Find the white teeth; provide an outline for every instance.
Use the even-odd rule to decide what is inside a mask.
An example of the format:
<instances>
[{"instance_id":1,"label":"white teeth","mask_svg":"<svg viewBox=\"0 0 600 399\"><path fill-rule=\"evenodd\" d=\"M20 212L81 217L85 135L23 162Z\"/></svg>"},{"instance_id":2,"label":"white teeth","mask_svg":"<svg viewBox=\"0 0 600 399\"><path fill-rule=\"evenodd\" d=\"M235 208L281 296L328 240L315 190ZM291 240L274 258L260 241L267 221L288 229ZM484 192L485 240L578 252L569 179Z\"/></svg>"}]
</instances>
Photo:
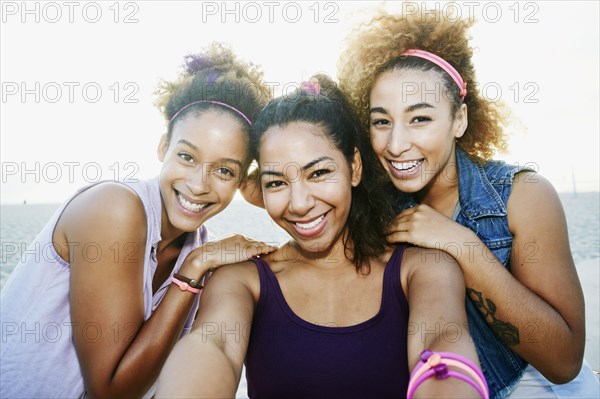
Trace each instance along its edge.
<instances>
[{"instance_id":1,"label":"white teeth","mask_svg":"<svg viewBox=\"0 0 600 399\"><path fill-rule=\"evenodd\" d=\"M186 209L190 211L197 212L203 209L208 205L206 204L195 204L188 201L179 194L178 193L177 197L180 204Z\"/></svg>"},{"instance_id":2,"label":"white teeth","mask_svg":"<svg viewBox=\"0 0 600 399\"><path fill-rule=\"evenodd\" d=\"M396 169L404 171L411 169L415 167L423 162L423 160L415 160L417 161L401 162L391 162L392 166Z\"/></svg>"},{"instance_id":3,"label":"white teeth","mask_svg":"<svg viewBox=\"0 0 600 399\"><path fill-rule=\"evenodd\" d=\"M325 215L323 215L313 221L308 223L295 223L297 226L303 229L310 229L316 226L324 219Z\"/></svg>"}]
</instances>

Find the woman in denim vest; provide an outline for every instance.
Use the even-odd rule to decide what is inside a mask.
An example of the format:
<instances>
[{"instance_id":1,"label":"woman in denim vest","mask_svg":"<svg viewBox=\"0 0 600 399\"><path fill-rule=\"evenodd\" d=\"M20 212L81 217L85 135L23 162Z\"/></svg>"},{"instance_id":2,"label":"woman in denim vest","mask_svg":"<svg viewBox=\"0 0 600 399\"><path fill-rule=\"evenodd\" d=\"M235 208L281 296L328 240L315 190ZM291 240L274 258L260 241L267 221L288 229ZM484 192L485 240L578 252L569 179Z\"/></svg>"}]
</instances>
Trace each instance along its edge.
<instances>
[{"instance_id":1,"label":"woman in denim vest","mask_svg":"<svg viewBox=\"0 0 600 399\"><path fill-rule=\"evenodd\" d=\"M470 328L490 390L491 397L597 397L598 383L586 363L582 369L585 339L584 299L570 250L564 212L556 192L548 181L531 170L490 159L495 150L504 148L503 116L493 104L482 97L478 91L467 34L471 22L446 19L438 13L393 16L383 12L355 31L340 62L340 81L369 132L372 147L389 176L393 186L390 193L399 213L389 229L389 240L438 249L456 258L464 274L468 292L467 309Z\"/></svg>"}]
</instances>

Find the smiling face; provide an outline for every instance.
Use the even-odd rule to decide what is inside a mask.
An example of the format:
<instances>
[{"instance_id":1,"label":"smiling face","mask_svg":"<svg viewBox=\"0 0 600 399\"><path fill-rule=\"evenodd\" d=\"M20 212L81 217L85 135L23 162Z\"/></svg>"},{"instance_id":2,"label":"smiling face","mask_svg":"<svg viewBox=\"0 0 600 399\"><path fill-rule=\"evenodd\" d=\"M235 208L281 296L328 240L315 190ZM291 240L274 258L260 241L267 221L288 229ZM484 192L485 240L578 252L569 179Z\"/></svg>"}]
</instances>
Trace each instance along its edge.
<instances>
[{"instance_id":1,"label":"smiling face","mask_svg":"<svg viewBox=\"0 0 600 399\"><path fill-rule=\"evenodd\" d=\"M436 71L402 70L393 70L383 73L378 77L370 94L370 133L371 145L395 186L400 191L408 193L417 193L426 188L430 189L437 185L453 185L452 179L456 176L455 153L455 139L462 136L467 126L467 107L463 105L455 115L452 111L452 103L444 92L444 82Z\"/></svg>"},{"instance_id":2,"label":"smiling face","mask_svg":"<svg viewBox=\"0 0 600 399\"><path fill-rule=\"evenodd\" d=\"M239 121L226 113L216 110L208 110L201 113L192 113L174 125L170 142L163 137L158 151L159 159L163 163L160 175L160 189L163 202L163 215L162 226L163 234L174 229L174 234L194 231L210 218L224 209L231 201L240 182L243 171L248 161L248 136L242 129Z\"/></svg>"},{"instance_id":3,"label":"smiling face","mask_svg":"<svg viewBox=\"0 0 600 399\"><path fill-rule=\"evenodd\" d=\"M321 253L330 251L335 245L340 244L350 210L351 200L351 188L359 184L361 173L361 160L357 150L350 166L343 155L329 140L320 127L304 122L293 122L284 127L274 126L268 129L262 136L259 149L260 155L259 165L261 173L261 182L266 210L274 221L294 238L303 251L311 253Z\"/></svg>"}]
</instances>

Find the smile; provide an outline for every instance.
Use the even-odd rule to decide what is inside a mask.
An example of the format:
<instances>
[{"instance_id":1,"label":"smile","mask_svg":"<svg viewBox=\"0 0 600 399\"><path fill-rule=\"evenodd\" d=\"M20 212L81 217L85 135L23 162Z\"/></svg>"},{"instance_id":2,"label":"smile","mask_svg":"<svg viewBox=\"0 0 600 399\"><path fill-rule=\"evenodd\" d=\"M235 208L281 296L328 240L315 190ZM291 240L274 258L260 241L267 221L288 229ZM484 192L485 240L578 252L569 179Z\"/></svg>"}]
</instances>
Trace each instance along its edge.
<instances>
[{"instance_id":1,"label":"smile","mask_svg":"<svg viewBox=\"0 0 600 399\"><path fill-rule=\"evenodd\" d=\"M424 162L424 158L422 158L422 159L404 162L399 162L389 161L390 165L395 169L401 172L409 172L414 169L416 168Z\"/></svg>"},{"instance_id":2,"label":"smile","mask_svg":"<svg viewBox=\"0 0 600 399\"><path fill-rule=\"evenodd\" d=\"M321 215L321 216L311 222L307 223L302 223L298 222L294 223L297 224L295 225L303 229L311 229L318 225L323 219L324 219L325 215Z\"/></svg>"},{"instance_id":3,"label":"smile","mask_svg":"<svg viewBox=\"0 0 600 399\"><path fill-rule=\"evenodd\" d=\"M185 209L191 212L199 212L206 208L211 204L209 203L194 203L187 200L179 193L177 191L177 199L180 205Z\"/></svg>"},{"instance_id":4,"label":"smile","mask_svg":"<svg viewBox=\"0 0 600 399\"><path fill-rule=\"evenodd\" d=\"M323 230L327 223L326 217L329 211L314 219L306 222L302 221L290 221L297 233L304 237L311 237L320 234Z\"/></svg>"}]
</instances>

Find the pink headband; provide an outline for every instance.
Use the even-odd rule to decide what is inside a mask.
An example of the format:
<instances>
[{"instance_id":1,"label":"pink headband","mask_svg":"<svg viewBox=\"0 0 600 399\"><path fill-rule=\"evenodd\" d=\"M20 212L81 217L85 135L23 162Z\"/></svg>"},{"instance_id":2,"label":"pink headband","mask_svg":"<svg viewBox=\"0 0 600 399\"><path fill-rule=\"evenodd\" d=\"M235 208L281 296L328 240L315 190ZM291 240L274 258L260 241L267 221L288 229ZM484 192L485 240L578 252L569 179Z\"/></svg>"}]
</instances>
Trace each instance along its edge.
<instances>
[{"instance_id":1,"label":"pink headband","mask_svg":"<svg viewBox=\"0 0 600 399\"><path fill-rule=\"evenodd\" d=\"M320 85L317 79L317 83L316 83L312 81L305 81L301 83L301 86L302 90L310 94L319 95L320 91Z\"/></svg>"},{"instance_id":2,"label":"pink headband","mask_svg":"<svg viewBox=\"0 0 600 399\"><path fill-rule=\"evenodd\" d=\"M462 102L467 94L467 83L463 80L461 76L455 68L446 61L440 57L432 53L425 51L417 49L409 49L400 55L414 56L422 58L427 60L437 65L441 68L455 81L458 86L460 90L460 96Z\"/></svg>"},{"instance_id":3,"label":"pink headband","mask_svg":"<svg viewBox=\"0 0 600 399\"><path fill-rule=\"evenodd\" d=\"M201 103L210 103L220 105L225 107L234 111L242 117L243 117L245 121L247 121L250 126L252 126L252 124L250 120L246 115L236 108L228 104L222 102L210 100L199 100L201 101L196 101L188 104L175 113L168 123L170 123L183 111L188 108L194 105Z\"/></svg>"}]
</instances>

